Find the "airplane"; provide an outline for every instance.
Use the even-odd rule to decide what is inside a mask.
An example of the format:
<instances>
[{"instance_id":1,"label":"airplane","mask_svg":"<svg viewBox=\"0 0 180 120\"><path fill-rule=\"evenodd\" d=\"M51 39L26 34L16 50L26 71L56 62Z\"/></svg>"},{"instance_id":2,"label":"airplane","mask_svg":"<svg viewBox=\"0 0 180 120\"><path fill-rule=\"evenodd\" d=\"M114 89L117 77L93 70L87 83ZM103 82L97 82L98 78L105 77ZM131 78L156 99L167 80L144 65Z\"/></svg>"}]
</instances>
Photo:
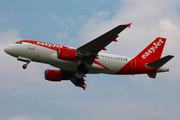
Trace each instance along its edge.
<instances>
[{"instance_id":1,"label":"airplane","mask_svg":"<svg viewBox=\"0 0 180 120\"><path fill-rule=\"evenodd\" d=\"M4 48L4 51L8 54L16 58L21 61L25 62L27 63L23 65L23 69L26 69L28 64L32 61L37 62L48 64L59 69L57 70L46 69L44 75L46 80L57 82L63 80L70 80L76 87L80 87L85 90L87 86L85 83L85 80L86 74L98 74L100 73L118 75L126 75L143 74L147 74L151 78L156 78L156 74L160 72L168 72L169 68L162 66L175 56L169 55L161 58L162 51L166 42L166 38L158 37L136 56L132 58L116 55L104 53L100 52L103 50L106 50L106 46L113 42L117 42L116 38L118 37L118 34L128 27L130 28L131 23L128 24L120 25L91 41L77 48L71 47L55 44L38 41L32 40L21 40Z\"/></svg>"}]
</instances>

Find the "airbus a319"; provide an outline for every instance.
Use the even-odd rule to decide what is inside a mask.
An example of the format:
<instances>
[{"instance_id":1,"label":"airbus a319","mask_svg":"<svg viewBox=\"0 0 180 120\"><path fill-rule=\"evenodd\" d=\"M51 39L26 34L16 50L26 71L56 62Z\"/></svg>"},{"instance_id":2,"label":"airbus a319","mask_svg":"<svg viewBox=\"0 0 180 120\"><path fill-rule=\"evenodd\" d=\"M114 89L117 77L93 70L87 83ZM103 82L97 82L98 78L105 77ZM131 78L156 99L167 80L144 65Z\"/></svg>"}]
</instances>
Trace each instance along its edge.
<instances>
[{"instance_id":1,"label":"airbus a319","mask_svg":"<svg viewBox=\"0 0 180 120\"><path fill-rule=\"evenodd\" d=\"M54 81L69 80L76 86L81 87L85 90L87 86L85 83L85 80L86 74L95 74L102 73L106 74L123 75L146 74L151 78L155 78L157 73L162 72L166 72L170 70L162 65L164 65L167 62L174 56L170 55L161 58L162 51L166 42L166 38L158 37L142 51L136 56L132 58L116 55L104 53L101 53L102 50L106 50L106 46L113 42L117 42L116 38L118 37L118 34L128 27L130 27L131 23L130 24L120 25L91 41L86 44L81 46L77 48L69 47L61 45L32 40L21 40L4 48L5 52L10 55L17 58L17 60L27 63L23 65L23 69L26 69L28 64L32 61L37 62L49 64L59 69L53 70L49 69L45 70L45 79L50 81Z\"/></svg>"}]
</instances>

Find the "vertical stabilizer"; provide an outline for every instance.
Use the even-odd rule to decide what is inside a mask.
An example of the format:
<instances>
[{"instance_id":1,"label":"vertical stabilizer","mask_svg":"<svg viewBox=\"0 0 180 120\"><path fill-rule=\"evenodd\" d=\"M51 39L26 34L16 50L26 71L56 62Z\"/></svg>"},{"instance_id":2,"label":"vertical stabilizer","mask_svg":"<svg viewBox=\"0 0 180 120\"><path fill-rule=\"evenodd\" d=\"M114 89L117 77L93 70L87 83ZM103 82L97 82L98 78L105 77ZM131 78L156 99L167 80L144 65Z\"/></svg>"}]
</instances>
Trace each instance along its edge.
<instances>
[{"instance_id":1,"label":"vertical stabilizer","mask_svg":"<svg viewBox=\"0 0 180 120\"><path fill-rule=\"evenodd\" d=\"M143 61L141 62L149 63L158 59L160 59L162 53L166 40L166 38L163 38L159 37L157 38L150 44L141 52L134 58Z\"/></svg>"}]
</instances>

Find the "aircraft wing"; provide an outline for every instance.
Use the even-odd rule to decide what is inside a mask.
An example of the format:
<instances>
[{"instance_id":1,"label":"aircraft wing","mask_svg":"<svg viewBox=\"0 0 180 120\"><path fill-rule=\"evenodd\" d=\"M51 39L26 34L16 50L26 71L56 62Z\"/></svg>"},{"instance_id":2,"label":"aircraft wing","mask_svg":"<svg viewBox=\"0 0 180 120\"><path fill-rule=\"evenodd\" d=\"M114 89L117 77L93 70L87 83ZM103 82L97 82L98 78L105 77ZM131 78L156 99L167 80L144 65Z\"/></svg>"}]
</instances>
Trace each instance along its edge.
<instances>
[{"instance_id":1,"label":"aircraft wing","mask_svg":"<svg viewBox=\"0 0 180 120\"><path fill-rule=\"evenodd\" d=\"M79 54L83 53L81 54L88 53L93 55L97 55L99 51L100 52L102 50L106 50L106 48L105 47L113 41L117 42L116 38L117 38L119 33L123 31L125 28L130 27L131 23L130 24L122 25L120 25L111 30L97 38L78 48L77 50L81 53Z\"/></svg>"},{"instance_id":2,"label":"aircraft wing","mask_svg":"<svg viewBox=\"0 0 180 120\"><path fill-rule=\"evenodd\" d=\"M81 80L79 79L80 80L78 84L77 81L78 78L75 76L75 72L63 70L61 68L61 70L63 73L66 79L64 80L70 80L76 87L80 87L84 89L85 90L87 86L85 83L85 79L83 77Z\"/></svg>"},{"instance_id":3,"label":"aircraft wing","mask_svg":"<svg viewBox=\"0 0 180 120\"><path fill-rule=\"evenodd\" d=\"M70 81L77 87L80 87L84 89L85 90L87 86L85 83L85 79L82 79L81 83L79 84L76 83L77 78L75 77L70 77Z\"/></svg>"},{"instance_id":4,"label":"aircraft wing","mask_svg":"<svg viewBox=\"0 0 180 120\"><path fill-rule=\"evenodd\" d=\"M95 39L78 48L77 49L79 55L83 56L83 61L88 64L92 64L95 58L97 58L97 54L102 50L106 50L106 48L105 47L113 41L117 42L116 38L117 38L119 33L123 31L125 28L130 27L131 23L124 25L120 25L111 30Z\"/></svg>"},{"instance_id":5,"label":"aircraft wing","mask_svg":"<svg viewBox=\"0 0 180 120\"><path fill-rule=\"evenodd\" d=\"M113 41L117 42L116 38L117 38L119 33L123 31L125 28L130 27L131 23L130 24L122 25L118 26L104 34L97 38L78 48L77 49L77 54L80 56L82 64L92 64L94 61L94 59L98 59L97 54L102 50L106 50L105 47ZM82 88L85 90L87 86L85 83L85 82L84 78L78 79L75 74L75 72L63 71L70 80L74 85Z\"/></svg>"}]
</instances>

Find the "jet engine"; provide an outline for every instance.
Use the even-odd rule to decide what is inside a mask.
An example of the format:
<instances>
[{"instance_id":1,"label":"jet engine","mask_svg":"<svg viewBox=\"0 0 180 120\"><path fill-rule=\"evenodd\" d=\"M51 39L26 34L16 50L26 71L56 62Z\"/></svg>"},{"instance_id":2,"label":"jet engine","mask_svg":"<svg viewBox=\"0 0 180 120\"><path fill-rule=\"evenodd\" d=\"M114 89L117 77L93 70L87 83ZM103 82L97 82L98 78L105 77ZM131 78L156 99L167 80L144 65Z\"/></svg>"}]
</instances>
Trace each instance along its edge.
<instances>
[{"instance_id":1,"label":"jet engine","mask_svg":"<svg viewBox=\"0 0 180 120\"><path fill-rule=\"evenodd\" d=\"M46 70L45 71L45 79L51 81L55 81L68 80L69 78L64 75L63 74L60 70L52 70L48 69Z\"/></svg>"},{"instance_id":2,"label":"jet engine","mask_svg":"<svg viewBox=\"0 0 180 120\"><path fill-rule=\"evenodd\" d=\"M76 57L76 52L77 51L66 48L58 48L57 53L57 58L65 60L74 60Z\"/></svg>"}]
</instances>

